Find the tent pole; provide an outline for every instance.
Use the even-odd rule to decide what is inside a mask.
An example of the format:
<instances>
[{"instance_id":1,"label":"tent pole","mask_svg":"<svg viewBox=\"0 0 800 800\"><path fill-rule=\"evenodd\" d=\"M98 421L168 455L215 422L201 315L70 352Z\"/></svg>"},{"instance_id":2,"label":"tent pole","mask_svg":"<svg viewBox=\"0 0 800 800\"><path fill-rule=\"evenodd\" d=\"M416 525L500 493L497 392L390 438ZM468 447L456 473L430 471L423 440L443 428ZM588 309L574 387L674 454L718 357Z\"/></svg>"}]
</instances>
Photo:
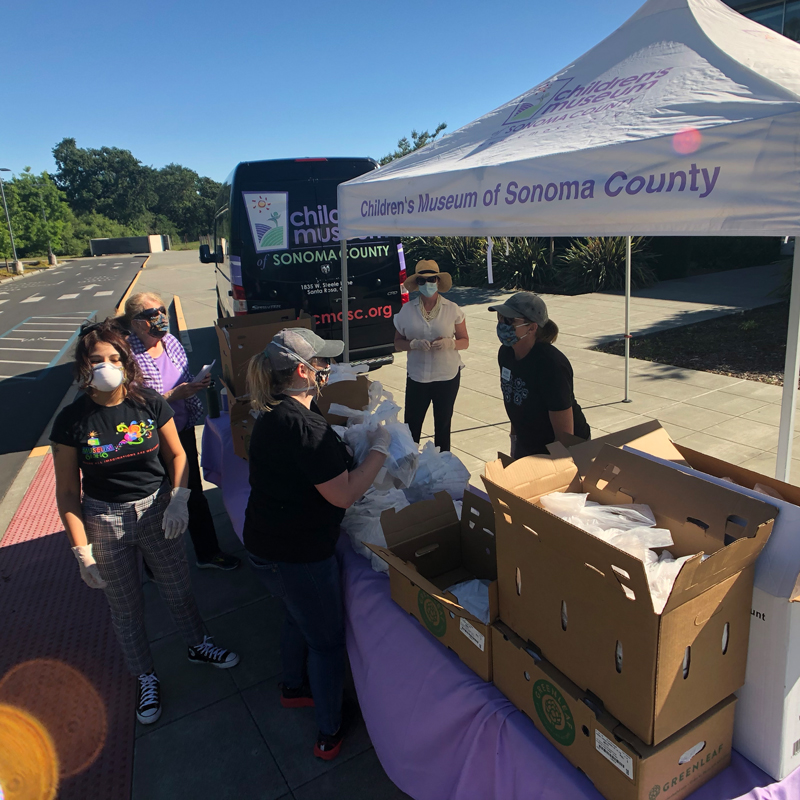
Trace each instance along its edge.
<instances>
[{"instance_id":1,"label":"tent pole","mask_svg":"<svg viewBox=\"0 0 800 800\"><path fill-rule=\"evenodd\" d=\"M798 380L800 368L800 244L795 237L789 316L783 390L782 396L776 469L775 478L785 482L789 482L792 453L792 447Z\"/></svg>"},{"instance_id":2,"label":"tent pole","mask_svg":"<svg viewBox=\"0 0 800 800\"><path fill-rule=\"evenodd\" d=\"M629 396L630 378L630 310L631 288L631 236L626 236L626 262L625 285L625 336L624 340L625 344L625 386L623 403L628 403L632 402Z\"/></svg>"},{"instance_id":3,"label":"tent pole","mask_svg":"<svg viewBox=\"0 0 800 800\"><path fill-rule=\"evenodd\" d=\"M347 364L350 360L349 318L349 296L347 258L347 240L341 240L341 296L342 306L341 310L342 318L342 336L344 344L343 361Z\"/></svg>"}]
</instances>

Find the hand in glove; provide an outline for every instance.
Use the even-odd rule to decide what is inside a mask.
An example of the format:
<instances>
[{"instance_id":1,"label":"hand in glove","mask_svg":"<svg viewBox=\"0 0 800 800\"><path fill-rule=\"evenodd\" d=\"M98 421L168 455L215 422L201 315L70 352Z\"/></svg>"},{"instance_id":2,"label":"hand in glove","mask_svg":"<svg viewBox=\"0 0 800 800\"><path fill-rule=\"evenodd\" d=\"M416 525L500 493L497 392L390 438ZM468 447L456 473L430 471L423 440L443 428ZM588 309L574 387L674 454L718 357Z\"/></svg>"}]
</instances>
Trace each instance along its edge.
<instances>
[{"instance_id":1,"label":"hand in glove","mask_svg":"<svg viewBox=\"0 0 800 800\"><path fill-rule=\"evenodd\" d=\"M431 350L455 350L455 339L451 338L441 338L434 341L430 344Z\"/></svg>"},{"instance_id":2,"label":"hand in glove","mask_svg":"<svg viewBox=\"0 0 800 800\"><path fill-rule=\"evenodd\" d=\"M101 578L98 567L92 553L92 544L71 547L73 553L78 561L82 579L90 588L97 589L104 589L107 583Z\"/></svg>"},{"instance_id":3,"label":"hand in glove","mask_svg":"<svg viewBox=\"0 0 800 800\"><path fill-rule=\"evenodd\" d=\"M163 515L162 526L166 539L173 539L183 534L188 526L189 514L187 505L190 494L190 489L182 487L176 487L171 490L171 499Z\"/></svg>"},{"instance_id":4,"label":"hand in glove","mask_svg":"<svg viewBox=\"0 0 800 800\"><path fill-rule=\"evenodd\" d=\"M370 451L376 451L388 456L391 442L391 435L385 426L380 425L368 432L367 437Z\"/></svg>"},{"instance_id":5,"label":"hand in glove","mask_svg":"<svg viewBox=\"0 0 800 800\"><path fill-rule=\"evenodd\" d=\"M409 349L412 350L429 351L432 346L430 341L423 339L414 339L410 341Z\"/></svg>"}]
</instances>

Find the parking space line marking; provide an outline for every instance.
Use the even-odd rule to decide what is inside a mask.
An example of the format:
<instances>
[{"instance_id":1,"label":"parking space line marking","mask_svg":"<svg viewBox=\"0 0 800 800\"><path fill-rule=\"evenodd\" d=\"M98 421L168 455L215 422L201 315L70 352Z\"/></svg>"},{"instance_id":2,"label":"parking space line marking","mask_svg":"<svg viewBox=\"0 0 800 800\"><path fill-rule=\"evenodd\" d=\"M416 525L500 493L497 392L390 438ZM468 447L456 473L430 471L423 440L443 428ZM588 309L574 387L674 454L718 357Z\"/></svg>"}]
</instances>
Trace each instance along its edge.
<instances>
[{"instance_id":1,"label":"parking space line marking","mask_svg":"<svg viewBox=\"0 0 800 800\"><path fill-rule=\"evenodd\" d=\"M24 303L33 303L38 302L46 298L44 296L33 295L19 302Z\"/></svg>"},{"instance_id":2,"label":"parking space line marking","mask_svg":"<svg viewBox=\"0 0 800 800\"><path fill-rule=\"evenodd\" d=\"M65 300L74 299L80 296L77 292L72 294L65 294L59 297L58 300Z\"/></svg>"},{"instance_id":3,"label":"parking space line marking","mask_svg":"<svg viewBox=\"0 0 800 800\"><path fill-rule=\"evenodd\" d=\"M113 291L101 291L96 293L95 292L94 297L98 297L109 296L113 294Z\"/></svg>"},{"instance_id":4,"label":"parking space line marking","mask_svg":"<svg viewBox=\"0 0 800 800\"><path fill-rule=\"evenodd\" d=\"M49 362L31 361L24 361L10 360L0 359L0 363L9 364L39 365L46 366L50 363Z\"/></svg>"},{"instance_id":5,"label":"parking space line marking","mask_svg":"<svg viewBox=\"0 0 800 800\"><path fill-rule=\"evenodd\" d=\"M60 351L57 349L32 348L18 347L0 347L0 350L19 352L35 352L39 353L56 352Z\"/></svg>"}]
</instances>

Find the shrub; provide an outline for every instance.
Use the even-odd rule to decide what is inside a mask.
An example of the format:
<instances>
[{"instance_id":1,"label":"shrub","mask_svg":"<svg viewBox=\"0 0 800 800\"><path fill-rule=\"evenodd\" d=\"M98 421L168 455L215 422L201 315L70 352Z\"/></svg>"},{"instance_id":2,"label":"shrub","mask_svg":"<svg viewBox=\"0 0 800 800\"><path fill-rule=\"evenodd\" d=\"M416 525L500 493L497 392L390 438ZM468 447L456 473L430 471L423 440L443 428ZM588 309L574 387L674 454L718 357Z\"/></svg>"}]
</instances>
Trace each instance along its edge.
<instances>
[{"instance_id":1,"label":"shrub","mask_svg":"<svg viewBox=\"0 0 800 800\"><path fill-rule=\"evenodd\" d=\"M624 289L626 268L626 237L592 237L585 239L575 239L559 257L560 270L556 274L559 288L566 293L577 293ZM641 237L632 238L631 255L632 259L631 272L631 284L633 289L649 286L656 282L656 275L650 264L654 256L646 251L646 241Z\"/></svg>"}]
</instances>

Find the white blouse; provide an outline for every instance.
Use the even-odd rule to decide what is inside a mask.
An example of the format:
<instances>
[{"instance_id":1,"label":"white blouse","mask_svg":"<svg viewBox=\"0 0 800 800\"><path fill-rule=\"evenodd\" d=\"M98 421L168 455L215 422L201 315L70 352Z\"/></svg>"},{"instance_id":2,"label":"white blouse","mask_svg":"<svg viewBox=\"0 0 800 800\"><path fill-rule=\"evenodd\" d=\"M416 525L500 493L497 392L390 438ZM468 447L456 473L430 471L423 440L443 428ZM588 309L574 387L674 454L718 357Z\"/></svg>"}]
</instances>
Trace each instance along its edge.
<instances>
[{"instance_id":1,"label":"white blouse","mask_svg":"<svg viewBox=\"0 0 800 800\"><path fill-rule=\"evenodd\" d=\"M465 314L460 307L440 294L440 310L433 320L426 320L421 313L419 296L412 298L394 318L394 324L398 332L407 340L424 339L431 341L440 338L455 338L455 326L465 320ZM433 350L429 351L409 350L407 361L408 376L415 381L423 383L450 380L456 377L463 364L458 350Z\"/></svg>"}]
</instances>

